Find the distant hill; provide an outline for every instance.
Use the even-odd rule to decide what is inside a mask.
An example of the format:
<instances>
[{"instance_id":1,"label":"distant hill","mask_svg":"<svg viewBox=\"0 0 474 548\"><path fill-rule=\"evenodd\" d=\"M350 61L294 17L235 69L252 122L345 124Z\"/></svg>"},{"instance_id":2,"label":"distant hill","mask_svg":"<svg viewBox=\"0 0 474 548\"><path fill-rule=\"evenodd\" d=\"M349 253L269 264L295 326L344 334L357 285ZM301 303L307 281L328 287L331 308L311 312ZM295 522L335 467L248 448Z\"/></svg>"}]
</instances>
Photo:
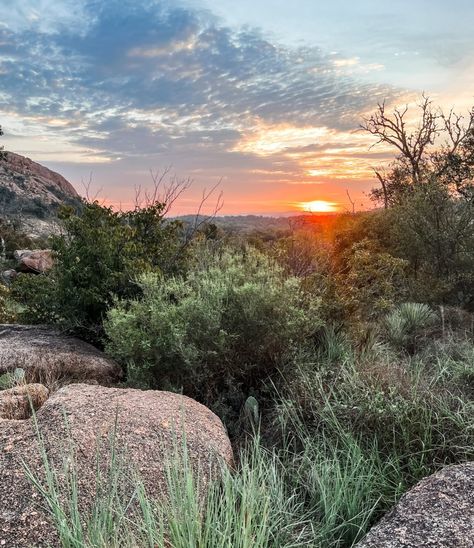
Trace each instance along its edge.
<instances>
[{"instance_id":1,"label":"distant hill","mask_svg":"<svg viewBox=\"0 0 474 548\"><path fill-rule=\"evenodd\" d=\"M316 231L320 231L334 223L340 214L332 213L324 214L296 214L293 216L278 217L254 215L248 215L218 216L210 220L210 223L230 234L240 234L244 235L264 233L282 234L289 233L297 228L310 227ZM197 219L192 215L176 217L187 224L191 225L206 220L202 216Z\"/></svg>"},{"instance_id":2,"label":"distant hill","mask_svg":"<svg viewBox=\"0 0 474 548\"><path fill-rule=\"evenodd\" d=\"M55 220L59 206L63 204L77 204L80 198L73 186L61 175L30 159L8 151L4 158L0 159L0 218L19 220L22 226L33 235L39 235L50 232L54 229Z\"/></svg>"}]
</instances>

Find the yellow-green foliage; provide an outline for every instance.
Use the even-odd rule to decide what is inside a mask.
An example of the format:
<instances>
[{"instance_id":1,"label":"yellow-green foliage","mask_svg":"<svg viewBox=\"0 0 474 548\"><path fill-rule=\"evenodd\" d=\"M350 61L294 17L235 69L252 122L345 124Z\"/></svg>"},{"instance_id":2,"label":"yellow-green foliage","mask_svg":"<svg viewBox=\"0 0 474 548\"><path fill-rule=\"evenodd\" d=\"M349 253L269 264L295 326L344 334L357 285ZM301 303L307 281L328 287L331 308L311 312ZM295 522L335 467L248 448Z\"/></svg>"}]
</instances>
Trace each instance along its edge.
<instances>
[{"instance_id":1,"label":"yellow-green foliage","mask_svg":"<svg viewBox=\"0 0 474 548\"><path fill-rule=\"evenodd\" d=\"M12 302L10 298L10 293L8 288L0 283L0 323L12 323L15 319L15 314Z\"/></svg>"},{"instance_id":2,"label":"yellow-green foliage","mask_svg":"<svg viewBox=\"0 0 474 548\"><path fill-rule=\"evenodd\" d=\"M239 410L246 397L254 391L260 389L263 381L273 375L296 346L306 343L321 326L320 299L305 293L298 278L285 275L281 267L265 255L252 248L247 248L243 251L233 251L229 249L216 253L201 249L186 275L167 279L153 273L141 277L139 283L144 296L138 300L122 301L107 314L106 331L109 338L108 349L113 356L129 366L129 378L144 377L148 384L159 388L173 387L214 406L222 399Z\"/></svg>"},{"instance_id":3,"label":"yellow-green foliage","mask_svg":"<svg viewBox=\"0 0 474 548\"><path fill-rule=\"evenodd\" d=\"M391 309L396 302L404 295L405 283L404 273L407 263L403 260L393 256L381 250L371 240L365 239L352 245L345 255L345 266L338 278L339 295L346 309L349 316L358 321L366 321L375 320Z\"/></svg>"}]
</instances>

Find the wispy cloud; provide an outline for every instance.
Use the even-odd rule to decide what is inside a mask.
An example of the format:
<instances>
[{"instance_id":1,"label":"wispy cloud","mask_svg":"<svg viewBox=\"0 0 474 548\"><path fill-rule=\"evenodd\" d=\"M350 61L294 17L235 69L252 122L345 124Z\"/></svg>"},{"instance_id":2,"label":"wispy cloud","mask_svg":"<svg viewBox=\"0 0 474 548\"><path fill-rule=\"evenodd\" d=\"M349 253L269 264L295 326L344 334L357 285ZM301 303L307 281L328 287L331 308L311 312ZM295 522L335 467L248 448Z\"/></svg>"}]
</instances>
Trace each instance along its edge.
<instances>
[{"instance_id":1,"label":"wispy cloud","mask_svg":"<svg viewBox=\"0 0 474 548\"><path fill-rule=\"evenodd\" d=\"M326 182L331 174L327 158L340 154L323 151L343 140L351 154L360 149L360 138L350 133L360 120L361 114L383 98L395 98L401 91L357 78L358 58L336 58L315 48L291 48L274 44L257 29L226 27L208 12L155 1L90 1L72 4L43 0L43 13L29 1L21 0L0 27L0 112L0 120L9 131L7 121L23 119L23 125L13 121L10 131L18 134L28 126L43 138L62 143L69 160L120 162L121 169L133 171L138 162L149 164L172 162L180 168L212 175L218 170L222 175L229 174L228 185L234 184L237 175L254 183L265 173L276 183ZM317 151L324 159L318 167ZM350 170L352 166L346 153L345 162ZM318 149L304 151L311 144Z\"/></svg>"}]
</instances>

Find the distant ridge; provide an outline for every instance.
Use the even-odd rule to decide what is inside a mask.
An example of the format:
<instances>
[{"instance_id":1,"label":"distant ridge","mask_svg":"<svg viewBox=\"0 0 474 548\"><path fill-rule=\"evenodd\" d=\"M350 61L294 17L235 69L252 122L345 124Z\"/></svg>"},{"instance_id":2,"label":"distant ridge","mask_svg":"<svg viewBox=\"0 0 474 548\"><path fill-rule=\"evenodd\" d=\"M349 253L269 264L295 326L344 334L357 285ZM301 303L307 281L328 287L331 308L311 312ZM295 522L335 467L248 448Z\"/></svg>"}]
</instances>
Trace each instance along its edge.
<instances>
[{"instance_id":1,"label":"distant ridge","mask_svg":"<svg viewBox=\"0 0 474 548\"><path fill-rule=\"evenodd\" d=\"M246 214L242 215L228 215L216 216L208 221L227 232L234 233L252 233L262 231L292 232L295 228L310 227L317 229L335 222L342 213L322 213L312 214L295 212L293 216L278 216ZM206 222L206 216L182 215L174 218L190 226Z\"/></svg>"}]
</instances>

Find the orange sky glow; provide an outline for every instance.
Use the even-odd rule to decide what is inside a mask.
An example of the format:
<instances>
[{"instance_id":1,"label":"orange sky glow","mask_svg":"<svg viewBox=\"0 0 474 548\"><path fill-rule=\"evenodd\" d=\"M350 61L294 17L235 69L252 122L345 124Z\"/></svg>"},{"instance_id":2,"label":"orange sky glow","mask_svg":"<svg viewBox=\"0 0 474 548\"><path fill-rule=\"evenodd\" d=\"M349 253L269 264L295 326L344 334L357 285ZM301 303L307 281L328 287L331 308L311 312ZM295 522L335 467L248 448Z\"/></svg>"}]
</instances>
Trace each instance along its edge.
<instances>
[{"instance_id":1,"label":"orange sky glow","mask_svg":"<svg viewBox=\"0 0 474 548\"><path fill-rule=\"evenodd\" d=\"M324 6L313 0L301 0L296 7L286 2L243 0L205 0L90 2L83 0L18 0L6 11L0 25L0 124L4 132L0 145L39 162L65 176L83 194L85 182L91 181L89 192L115 208L134 208L135 188L152 188L151 172L170 168L170 174L193 183L170 210L175 215L195 213L204 190L219 186L202 211L211 214L220 190L224 201L220 214L266 214L327 213L375 207L368 194L376 183L372 169L388 165L396 151L375 144L373 137L358 130L363 118L373 112L382 100L389 107L408 104L412 112L423 91L443 108L466 112L474 103L474 40L472 30L473 2L453 0L448 9L443 2L431 2L429 11L409 0L387 3L334 1Z\"/></svg>"},{"instance_id":2,"label":"orange sky glow","mask_svg":"<svg viewBox=\"0 0 474 548\"><path fill-rule=\"evenodd\" d=\"M337 212L339 209L339 204L337 204L323 200L313 200L315 201L303 202L298 204L301 210L305 212L316 213L328 213Z\"/></svg>"}]
</instances>

